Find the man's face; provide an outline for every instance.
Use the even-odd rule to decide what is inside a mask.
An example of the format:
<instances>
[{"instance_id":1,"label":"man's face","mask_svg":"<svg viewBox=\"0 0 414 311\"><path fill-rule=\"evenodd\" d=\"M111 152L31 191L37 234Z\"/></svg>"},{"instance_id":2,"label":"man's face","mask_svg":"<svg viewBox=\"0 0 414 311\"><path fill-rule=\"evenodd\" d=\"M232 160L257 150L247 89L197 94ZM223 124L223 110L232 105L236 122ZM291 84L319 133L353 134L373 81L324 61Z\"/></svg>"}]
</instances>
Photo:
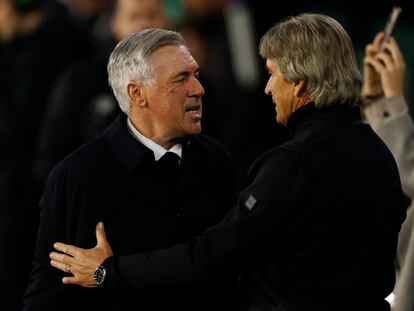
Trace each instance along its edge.
<instances>
[{"instance_id":1,"label":"man's face","mask_svg":"<svg viewBox=\"0 0 414 311\"><path fill-rule=\"evenodd\" d=\"M132 33L148 28L163 28L165 29L169 27L169 21L164 11L161 0L117 0L115 13L111 22L112 31L114 35L115 39L119 41Z\"/></svg>"},{"instance_id":2,"label":"man's face","mask_svg":"<svg viewBox=\"0 0 414 311\"><path fill-rule=\"evenodd\" d=\"M286 126L288 120L293 113L296 109L294 91L295 86L293 83L286 81L278 66L277 62L274 60L267 59L266 64L270 76L265 89L265 93L272 96L272 100L275 105L276 115L276 119L277 123L281 124Z\"/></svg>"},{"instance_id":3,"label":"man's face","mask_svg":"<svg viewBox=\"0 0 414 311\"><path fill-rule=\"evenodd\" d=\"M152 120L146 124L151 124L152 130L153 141L169 141L189 135L197 134L201 132L202 101L201 99L204 94L204 89L198 79L198 65L185 46L165 46L154 52L150 58L154 71L154 83L143 87L144 96L147 104L146 117Z\"/></svg>"}]
</instances>

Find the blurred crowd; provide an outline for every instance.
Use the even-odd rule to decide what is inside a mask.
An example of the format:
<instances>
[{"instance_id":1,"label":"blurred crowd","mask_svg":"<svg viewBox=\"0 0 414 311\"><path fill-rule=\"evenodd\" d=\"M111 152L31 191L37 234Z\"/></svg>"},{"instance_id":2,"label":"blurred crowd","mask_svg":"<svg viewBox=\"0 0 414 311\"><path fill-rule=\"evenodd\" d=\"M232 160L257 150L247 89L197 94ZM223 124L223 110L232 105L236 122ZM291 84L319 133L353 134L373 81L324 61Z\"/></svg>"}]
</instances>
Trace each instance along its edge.
<instances>
[{"instance_id":1,"label":"blurred crowd","mask_svg":"<svg viewBox=\"0 0 414 311\"><path fill-rule=\"evenodd\" d=\"M223 142L235 159L240 184L254 158L268 148L283 141L288 133L274 121L274 107L263 91L266 79L265 67L257 51L258 39L272 24L282 17L297 12L293 9L266 11L271 8L270 1L209 0L0 0L0 137L1 141L0 170L0 291L8 296L0 301L0 310L19 310L21 296L26 286L33 253L39 214L38 202L48 173L58 161L84 143L100 133L120 112L107 82L106 64L110 53L118 41L133 32L146 28L158 27L177 30L183 34L193 55L201 67L200 79L206 91L203 101L203 132Z\"/></svg>"}]
</instances>

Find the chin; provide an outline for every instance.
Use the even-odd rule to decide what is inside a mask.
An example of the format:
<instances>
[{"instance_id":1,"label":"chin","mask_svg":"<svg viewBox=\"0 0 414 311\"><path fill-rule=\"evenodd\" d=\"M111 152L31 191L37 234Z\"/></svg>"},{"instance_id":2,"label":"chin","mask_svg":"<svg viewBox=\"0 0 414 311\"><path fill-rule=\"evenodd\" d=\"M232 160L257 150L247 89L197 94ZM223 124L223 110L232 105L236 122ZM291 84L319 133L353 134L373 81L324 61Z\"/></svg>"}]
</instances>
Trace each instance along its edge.
<instances>
[{"instance_id":1,"label":"chin","mask_svg":"<svg viewBox=\"0 0 414 311\"><path fill-rule=\"evenodd\" d=\"M281 118L276 118L276 122L280 125L285 126L283 127L287 127L287 121Z\"/></svg>"},{"instance_id":2,"label":"chin","mask_svg":"<svg viewBox=\"0 0 414 311\"><path fill-rule=\"evenodd\" d=\"M200 133L201 131L201 125L194 125L192 126L186 130L186 134L189 135L195 135Z\"/></svg>"},{"instance_id":3,"label":"chin","mask_svg":"<svg viewBox=\"0 0 414 311\"><path fill-rule=\"evenodd\" d=\"M276 114L275 121L276 119L276 123L281 124L283 124L281 118L280 119L279 115Z\"/></svg>"}]
</instances>

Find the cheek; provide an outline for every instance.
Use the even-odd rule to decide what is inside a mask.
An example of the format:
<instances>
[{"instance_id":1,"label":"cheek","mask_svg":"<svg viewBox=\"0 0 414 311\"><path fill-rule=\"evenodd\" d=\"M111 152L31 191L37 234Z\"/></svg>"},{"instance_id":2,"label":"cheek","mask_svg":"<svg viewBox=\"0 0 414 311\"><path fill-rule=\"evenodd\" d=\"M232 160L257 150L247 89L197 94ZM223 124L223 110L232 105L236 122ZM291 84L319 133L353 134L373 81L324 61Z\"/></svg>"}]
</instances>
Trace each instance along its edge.
<instances>
[{"instance_id":1,"label":"cheek","mask_svg":"<svg viewBox=\"0 0 414 311\"><path fill-rule=\"evenodd\" d=\"M283 98L283 89L284 91L283 85L280 80L281 79L273 79L272 83L270 84L270 88L274 97L277 98Z\"/></svg>"}]
</instances>

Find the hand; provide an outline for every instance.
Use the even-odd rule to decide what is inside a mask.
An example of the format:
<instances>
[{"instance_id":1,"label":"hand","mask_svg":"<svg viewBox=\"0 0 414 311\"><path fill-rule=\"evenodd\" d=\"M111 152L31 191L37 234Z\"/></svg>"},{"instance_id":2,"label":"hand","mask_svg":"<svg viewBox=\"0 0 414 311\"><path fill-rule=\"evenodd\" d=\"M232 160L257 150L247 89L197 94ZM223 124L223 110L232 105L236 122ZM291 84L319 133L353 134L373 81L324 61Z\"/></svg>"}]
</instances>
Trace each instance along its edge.
<instances>
[{"instance_id":1,"label":"hand","mask_svg":"<svg viewBox=\"0 0 414 311\"><path fill-rule=\"evenodd\" d=\"M397 43L393 37L390 37L389 41L385 44L385 48L384 52L379 52L380 43L383 37L383 33L379 33L375 38L373 44L367 45L366 51L366 55L364 59L364 81L362 93L363 96L374 96L383 93L385 97L402 96L403 92L405 64L402 54Z\"/></svg>"},{"instance_id":2,"label":"hand","mask_svg":"<svg viewBox=\"0 0 414 311\"><path fill-rule=\"evenodd\" d=\"M379 51L381 42L385 33L381 32L376 35L373 43L367 45L365 49L364 66L363 71L363 76L362 97L372 96L373 97L381 95L383 94L380 76L373 66L372 66L368 60L371 60Z\"/></svg>"},{"instance_id":3,"label":"hand","mask_svg":"<svg viewBox=\"0 0 414 311\"><path fill-rule=\"evenodd\" d=\"M73 276L67 276L62 279L63 284L73 284L85 287L96 287L95 282L93 278L93 274L98 266L107 258L113 255L111 247L106 239L103 223L99 222L96 227L96 233L97 243L96 247L89 249L85 249L74 246L61 243L55 243L54 248L63 253L52 252L50 253L51 263L52 266L64 272L73 274Z\"/></svg>"}]
</instances>

